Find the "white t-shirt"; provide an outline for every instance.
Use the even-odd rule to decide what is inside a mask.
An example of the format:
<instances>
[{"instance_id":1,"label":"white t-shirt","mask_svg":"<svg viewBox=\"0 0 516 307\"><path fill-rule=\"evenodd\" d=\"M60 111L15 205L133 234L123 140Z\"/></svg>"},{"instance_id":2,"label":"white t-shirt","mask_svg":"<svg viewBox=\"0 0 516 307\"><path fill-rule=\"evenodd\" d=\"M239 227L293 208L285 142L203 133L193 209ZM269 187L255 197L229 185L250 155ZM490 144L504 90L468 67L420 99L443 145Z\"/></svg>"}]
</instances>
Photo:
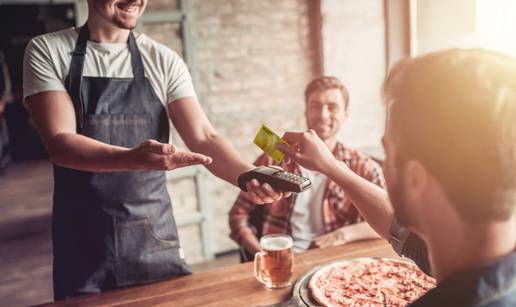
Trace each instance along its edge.
<instances>
[{"instance_id":1,"label":"white t-shirt","mask_svg":"<svg viewBox=\"0 0 516 307\"><path fill-rule=\"evenodd\" d=\"M23 82L24 100L28 96L47 91L66 91L65 80L68 74L71 60L71 54L75 48L78 34L73 27L65 30L46 34L33 38L26 47L23 71ZM145 76L149 81L155 92L164 105L182 97L196 97L190 74L184 62L178 54L169 48L151 39L142 33L135 38L143 61ZM133 78L130 52L127 43L96 43L88 40L83 72L83 76L90 77Z\"/></svg>"},{"instance_id":2,"label":"white t-shirt","mask_svg":"<svg viewBox=\"0 0 516 307\"><path fill-rule=\"evenodd\" d=\"M308 248L311 242L317 237L324 234L325 230L322 215L322 204L327 181L327 177L320 173L316 173L300 167L302 176L306 177L311 180L312 187L304 192L297 194L290 222L291 222L291 230L294 243L293 250L296 253L304 251Z\"/></svg>"}]
</instances>

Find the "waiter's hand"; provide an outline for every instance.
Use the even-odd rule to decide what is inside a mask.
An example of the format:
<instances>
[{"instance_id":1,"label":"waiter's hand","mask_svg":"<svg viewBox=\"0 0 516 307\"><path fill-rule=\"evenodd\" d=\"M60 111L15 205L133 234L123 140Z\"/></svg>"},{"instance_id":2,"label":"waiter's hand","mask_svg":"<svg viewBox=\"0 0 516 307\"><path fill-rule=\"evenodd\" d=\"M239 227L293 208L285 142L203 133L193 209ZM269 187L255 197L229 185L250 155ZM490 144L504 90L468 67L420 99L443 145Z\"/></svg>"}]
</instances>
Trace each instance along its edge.
<instances>
[{"instance_id":1,"label":"waiter's hand","mask_svg":"<svg viewBox=\"0 0 516 307\"><path fill-rule=\"evenodd\" d=\"M199 164L206 165L212 162L212 158L202 154L189 152L179 152L174 145L162 143L154 140L147 140L135 148L129 151L130 162L136 169L143 170L172 170L178 168Z\"/></svg>"},{"instance_id":2,"label":"waiter's hand","mask_svg":"<svg viewBox=\"0 0 516 307\"><path fill-rule=\"evenodd\" d=\"M287 197L291 196L292 192L281 192L274 190L268 183L261 184L255 179L251 179L247 184L247 192L244 192L250 200L257 204L264 204L271 203L280 199L283 197Z\"/></svg>"}]
</instances>

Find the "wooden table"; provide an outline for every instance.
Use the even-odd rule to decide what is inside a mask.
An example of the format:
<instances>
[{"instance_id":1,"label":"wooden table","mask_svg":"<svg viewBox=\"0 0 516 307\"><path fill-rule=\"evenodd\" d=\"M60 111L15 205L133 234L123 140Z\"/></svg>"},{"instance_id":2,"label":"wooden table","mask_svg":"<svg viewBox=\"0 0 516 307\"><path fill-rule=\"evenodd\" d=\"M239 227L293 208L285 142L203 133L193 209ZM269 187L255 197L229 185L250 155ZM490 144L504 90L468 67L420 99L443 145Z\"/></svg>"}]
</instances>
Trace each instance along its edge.
<instances>
[{"instance_id":1,"label":"wooden table","mask_svg":"<svg viewBox=\"0 0 516 307\"><path fill-rule=\"evenodd\" d=\"M262 306L284 302L291 297L292 287L281 289L268 289L254 279L252 263L233 265L166 281L140 286L125 288L98 294L79 297L48 304L46 306L112 305L147 306L151 305L184 306ZM368 257L398 257L385 240L378 239L359 242L328 248L311 250L301 254L295 255L294 264L294 284L297 279L312 268L318 265L343 258Z\"/></svg>"}]
</instances>

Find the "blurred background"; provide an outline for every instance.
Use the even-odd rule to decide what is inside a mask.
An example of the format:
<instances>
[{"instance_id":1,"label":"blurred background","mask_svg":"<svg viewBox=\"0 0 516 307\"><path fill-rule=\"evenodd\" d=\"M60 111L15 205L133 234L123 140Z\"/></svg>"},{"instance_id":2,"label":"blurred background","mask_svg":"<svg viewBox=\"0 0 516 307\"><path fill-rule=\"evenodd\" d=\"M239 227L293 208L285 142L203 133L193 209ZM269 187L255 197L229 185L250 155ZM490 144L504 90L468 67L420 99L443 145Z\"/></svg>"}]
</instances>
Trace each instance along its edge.
<instances>
[{"instance_id":1,"label":"blurred background","mask_svg":"<svg viewBox=\"0 0 516 307\"><path fill-rule=\"evenodd\" d=\"M384 111L379 95L381 83L389 66L399 58L448 47L481 46L516 54L516 1L509 0L180 0L149 0L148 7L137 29L181 54L189 66L202 106L218 131L229 140L247 160L252 161L261 153L251 142L262 122L280 134L288 130L305 130L303 90L309 81L322 74L336 76L347 86L350 93L350 117L340 135L344 144L361 150L379 160L383 158L380 140L383 131ZM87 15L86 0L0 0L0 211L0 305L10 306L42 303L52 300L51 264L52 260L50 231L52 187L52 170L44 149L22 104L21 72L24 49L29 40L37 35L83 24ZM192 167L168 172L170 192L187 261L198 271L238 262L237 245L230 240L227 214L238 192L236 188L216 178L203 168ZM178 134L173 130L171 142L184 147Z\"/></svg>"}]
</instances>

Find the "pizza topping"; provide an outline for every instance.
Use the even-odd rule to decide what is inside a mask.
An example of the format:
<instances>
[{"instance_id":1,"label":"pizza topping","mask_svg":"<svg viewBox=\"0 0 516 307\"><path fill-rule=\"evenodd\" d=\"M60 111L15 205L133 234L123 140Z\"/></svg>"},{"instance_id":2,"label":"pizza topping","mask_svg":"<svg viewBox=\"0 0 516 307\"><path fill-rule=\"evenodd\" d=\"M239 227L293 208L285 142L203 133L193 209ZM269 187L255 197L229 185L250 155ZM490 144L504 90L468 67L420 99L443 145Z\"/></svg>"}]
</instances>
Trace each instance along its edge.
<instances>
[{"instance_id":1,"label":"pizza topping","mask_svg":"<svg viewBox=\"0 0 516 307\"><path fill-rule=\"evenodd\" d=\"M421 272L414 264L404 261L398 261L387 259L371 259L365 258L348 261L343 261L326 267L315 273L310 282L313 297L320 303L326 306L404 306L414 301L427 291L435 286L435 280Z\"/></svg>"}]
</instances>

